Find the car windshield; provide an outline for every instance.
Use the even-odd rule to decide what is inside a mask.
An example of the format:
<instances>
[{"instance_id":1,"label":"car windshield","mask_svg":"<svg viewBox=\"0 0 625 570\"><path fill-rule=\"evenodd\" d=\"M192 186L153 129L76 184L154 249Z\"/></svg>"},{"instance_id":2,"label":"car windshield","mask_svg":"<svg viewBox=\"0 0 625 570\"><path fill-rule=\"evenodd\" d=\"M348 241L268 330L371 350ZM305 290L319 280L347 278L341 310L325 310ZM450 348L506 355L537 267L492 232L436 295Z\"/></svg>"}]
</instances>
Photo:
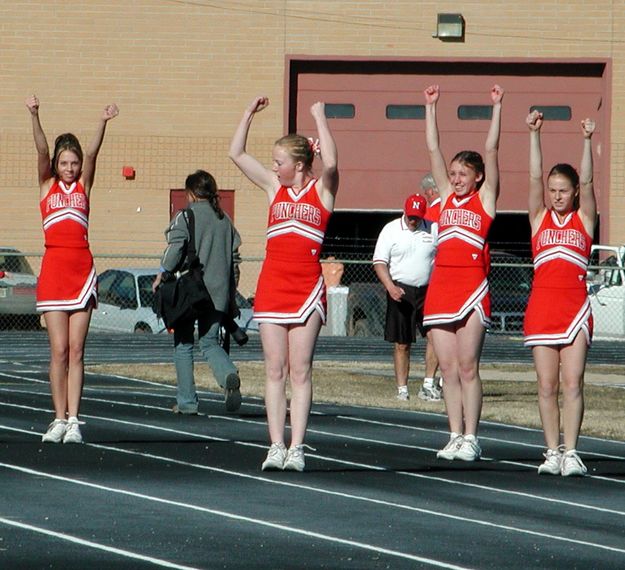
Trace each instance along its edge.
<instances>
[{"instance_id":1,"label":"car windshield","mask_svg":"<svg viewBox=\"0 0 625 570\"><path fill-rule=\"evenodd\" d=\"M139 296L140 300L140 305L144 307L152 307L154 298L154 294L152 290L152 284L157 275L144 275L138 277Z\"/></svg>"},{"instance_id":2,"label":"car windshield","mask_svg":"<svg viewBox=\"0 0 625 570\"><path fill-rule=\"evenodd\" d=\"M33 276L33 271L25 258L21 254L12 252L0 251L0 271L28 274Z\"/></svg>"}]
</instances>

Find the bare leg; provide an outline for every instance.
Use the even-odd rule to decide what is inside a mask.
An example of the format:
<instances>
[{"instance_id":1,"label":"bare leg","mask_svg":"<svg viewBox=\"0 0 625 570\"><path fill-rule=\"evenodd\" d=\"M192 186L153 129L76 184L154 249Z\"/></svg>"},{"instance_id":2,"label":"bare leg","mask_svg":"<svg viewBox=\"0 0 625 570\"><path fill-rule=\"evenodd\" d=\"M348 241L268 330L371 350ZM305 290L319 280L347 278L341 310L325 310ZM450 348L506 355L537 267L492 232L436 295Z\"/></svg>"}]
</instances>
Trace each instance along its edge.
<instances>
[{"instance_id":1,"label":"bare leg","mask_svg":"<svg viewBox=\"0 0 625 570\"><path fill-rule=\"evenodd\" d=\"M482 401L482 385L479 373L479 365L485 334L485 328L482 324L477 312L473 311L467 318L462 325L457 328L456 333L459 377L462 394L462 404L465 426L464 435L477 435L478 425L481 413Z\"/></svg>"},{"instance_id":2,"label":"bare leg","mask_svg":"<svg viewBox=\"0 0 625 570\"><path fill-rule=\"evenodd\" d=\"M318 313L313 312L304 325L291 326L289 330L289 360L291 391L290 415L291 431L291 447L302 444L304 440L312 401L312 367L315 345L321 326L321 318Z\"/></svg>"},{"instance_id":3,"label":"bare leg","mask_svg":"<svg viewBox=\"0 0 625 570\"><path fill-rule=\"evenodd\" d=\"M460 434L464 433L464 428L462 404L462 393L459 374L457 354L457 341L454 327L447 325L445 326L436 326L431 329L431 336L434 349L439 362L440 369L445 381L445 387L443 394L449 422L450 431Z\"/></svg>"},{"instance_id":4,"label":"bare leg","mask_svg":"<svg viewBox=\"0 0 625 570\"><path fill-rule=\"evenodd\" d=\"M546 444L549 449L556 449L560 442L560 415L558 401L560 353L558 348L551 346L534 346L533 351L533 356L536 369L538 385L538 406Z\"/></svg>"},{"instance_id":5,"label":"bare leg","mask_svg":"<svg viewBox=\"0 0 625 570\"><path fill-rule=\"evenodd\" d=\"M431 331L428 331L426 335L425 365L425 378L434 378L438 367L438 360L436 356L431 338Z\"/></svg>"},{"instance_id":6,"label":"bare leg","mask_svg":"<svg viewBox=\"0 0 625 570\"><path fill-rule=\"evenodd\" d=\"M585 335L580 332L572 344L562 348L560 352L561 366L561 375L563 398L563 407L562 411L564 438L564 445L567 450L576 449L578 439L583 419L584 409L583 386L587 352L588 348Z\"/></svg>"},{"instance_id":7,"label":"bare leg","mask_svg":"<svg viewBox=\"0 0 625 570\"><path fill-rule=\"evenodd\" d=\"M49 338L51 359L49 368L50 386L55 415L56 419L66 419L67 414L68 390L68 369L69 347L69 313L62 311L50 311L44 313L44 317Z\"/></svg>"},{"instance_id":8,"label":"bare leg","mask_svg":"<svg viewBox=\"0 0 625 570\"><path fill-rule=\"evenodd\" d=\"M70 417L78 417L84 381L84 355L85 343L88 331L92 310L91 306L84 310L73 312L69 315L69 348L68 369L67 378L68 382L67 403L67 412Z\"/></svg>"},{"instance_id":9,"label":"bare leg","mask_svg":"<svg viewBox=\"0 0 625 570\"><path fill-rule=\"evenodd\" d=\"M271 443L283 443L286 418L287 402L285 390L287 378L289 374L288 365L288 331L286 326L269 323L262 323L259 328L265 363L266 378L265 389L265 404L267 416L269 434Z\"/></svg>"},{"instance_id":10,"label":"bare leg","mask_svg":"<svg viewBox=\"0 0 625 570\"><path fill-rule=\"evenodd\" d=\"M410 354L411 344L394 343L394 368L397 387L403 386L407 386L410 366Z\"/></svg>"}]
</instances>

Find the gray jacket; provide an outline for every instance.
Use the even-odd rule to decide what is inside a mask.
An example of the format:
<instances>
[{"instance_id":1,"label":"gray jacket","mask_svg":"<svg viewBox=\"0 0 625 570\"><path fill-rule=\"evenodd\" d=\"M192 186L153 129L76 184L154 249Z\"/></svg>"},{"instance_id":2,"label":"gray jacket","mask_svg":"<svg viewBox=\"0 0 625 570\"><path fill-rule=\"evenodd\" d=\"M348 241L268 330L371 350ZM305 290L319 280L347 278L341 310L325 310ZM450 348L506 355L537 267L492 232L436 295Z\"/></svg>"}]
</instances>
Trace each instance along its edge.
<instances>
[{"instance_id":1,"label":"gray jacket","mask_svg":"<svg viewBox=\"0 0 625 570\"><path fill-rule=\"evenodd\" d=\"M229 306L235 295L240 259L238 249L241 243L240 237L227 214L220 220L208 201L199 201L188 204L195 216L195 246L199 260L203 267L204 282L216 309L223 312L229 312ZM161 266L164 271L174 272L179 270L185 259L186 247L190 236L183 211L179 211L165 232L168 245L161 260Z\"/></svg>"}]
</instances>

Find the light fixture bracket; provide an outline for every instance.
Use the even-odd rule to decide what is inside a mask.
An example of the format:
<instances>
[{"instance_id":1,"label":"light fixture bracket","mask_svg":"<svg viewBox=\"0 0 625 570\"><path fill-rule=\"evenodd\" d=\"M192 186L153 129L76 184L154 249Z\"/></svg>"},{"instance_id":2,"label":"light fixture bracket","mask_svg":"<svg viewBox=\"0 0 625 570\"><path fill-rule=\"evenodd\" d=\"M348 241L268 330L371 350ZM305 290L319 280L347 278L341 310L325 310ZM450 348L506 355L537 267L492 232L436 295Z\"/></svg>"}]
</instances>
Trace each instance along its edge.
<instances>
[{"instance_id":1,"label":"light fixture bracket","mask_svg":"<svg viewBox=\"0 0 625 570\"><path fill-rule=\"evenodd\" d=\"M465 26L465 21L462 14L454 13L437 13L437 29L433 37L440 39L441 41L458 42L464 42Z\"/></svg>"}]
</instances>

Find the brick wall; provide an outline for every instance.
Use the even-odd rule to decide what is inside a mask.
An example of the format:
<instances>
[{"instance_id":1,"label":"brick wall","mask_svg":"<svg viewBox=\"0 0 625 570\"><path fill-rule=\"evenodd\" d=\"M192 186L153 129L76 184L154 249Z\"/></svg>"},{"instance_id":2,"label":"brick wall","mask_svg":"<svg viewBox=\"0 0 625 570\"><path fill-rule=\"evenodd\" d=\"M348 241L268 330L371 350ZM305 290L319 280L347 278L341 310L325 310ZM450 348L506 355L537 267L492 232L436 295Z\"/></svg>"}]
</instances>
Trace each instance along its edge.
<instances>
[{"instance_id":1,"label":"brick wall","mask_svg":"<svg viewBox=\"0 0 625 570\"><path fill-rule=\"evenodd\" d=\"M601 151L611 153L610 242L625 243L625 192L622 188L625 135L625 47L619 35L625 24L625 0L579 0L438 2L406 0L378 1L223 0L184 2L148 0L88 0L79 6L60 0L41 2L18 0L1 3L0 98L0 181L4 197L0 217L0 244L40 252L42 240L37 204L36 159L24 97L35 92L42 100L41 117L50 143L59 132L72 131L87 145L103 105L114 100L121 108L120 116L110 123L99 160L92 204L91 242L95 252L159 253L163 246L163 231L168 221L169 189L181 187L187 174L200 167L212 171L221 187L236 189L236 223L244 238L243 255L258 255L263 252L266 203L263 193L252 186L227 159L228 143L246 104L255 94L267 94L273 104L254 121L248 149L269 166L271 142L284 132L285 56L293 54L374 57L410 57L611 58L613 63L611 142ZM467 23L465 43L445 43L433 38L437 12L462 12ZM136 168L136 180L125 180L120 171L125 164Z\"/></svg>"}]
</instances>

